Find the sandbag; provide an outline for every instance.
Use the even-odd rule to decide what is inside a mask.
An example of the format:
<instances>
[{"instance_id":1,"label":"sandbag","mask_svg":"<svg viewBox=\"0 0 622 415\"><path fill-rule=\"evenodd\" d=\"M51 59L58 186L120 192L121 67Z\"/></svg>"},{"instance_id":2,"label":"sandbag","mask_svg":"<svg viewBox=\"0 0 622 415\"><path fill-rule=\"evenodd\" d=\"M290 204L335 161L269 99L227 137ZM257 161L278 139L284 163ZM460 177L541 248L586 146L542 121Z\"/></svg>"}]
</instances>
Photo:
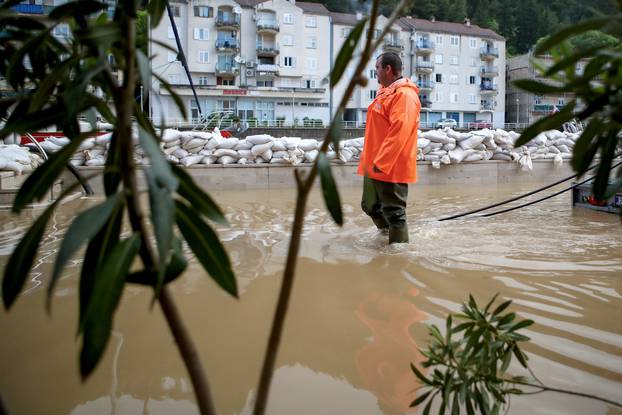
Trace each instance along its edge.
<instances>
[{"instance_id":1,"label":"sandbag","mask_svg":"<svg viewBox=\"0 0 622 415\"><path fill-rule=\"evenodd\" d=\"M273 137L269 135L265 134L261 134L259 135L254 135L246 137L247 141L254 145L259 145L268 143L273 141Z\"/></svg>"},{"instance_id":2,"label":"sandbag","mask_svg":"<svg viewBox=\"0 0 622 415\"><path fill-rule=\"evenodd\" d=\"M305 139L300 141L299 148L306 152L314 150L316 150L318 147L319 142L317 140L313 139Z\"/></svg>"},{"instance_id":3,"label":"sandbag","mask_svg":"<svg viewBox=\"0 0 622 415\"><path fill-rule=\"evenodd\" d=\"M268 151L270 151L274 143L273 141L267 141L267 142L260 144L254 145L251 149L251 151L254 156L258 156ZM246 139L250 142L250 140Z\"/></svg>"}]
</instances>

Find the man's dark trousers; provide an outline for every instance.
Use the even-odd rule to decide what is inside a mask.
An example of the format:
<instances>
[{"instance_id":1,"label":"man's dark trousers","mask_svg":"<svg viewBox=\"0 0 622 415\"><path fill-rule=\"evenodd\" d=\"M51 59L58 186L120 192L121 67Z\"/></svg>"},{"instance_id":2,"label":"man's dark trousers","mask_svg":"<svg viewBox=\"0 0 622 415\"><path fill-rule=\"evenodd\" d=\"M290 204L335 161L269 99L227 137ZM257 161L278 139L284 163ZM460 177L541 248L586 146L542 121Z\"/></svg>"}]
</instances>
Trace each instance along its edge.
<instances>
[{"instance_id":1,"label":"man's dark trousers","mask_svg":"<svg viewBox=\"0 0 622 415\"><path fill-rule=\"evenodd\" d=\"M395 183L385 182L364 177L364 190L361 204L362 210L371 218L379 230L389 230L389 242L408 242L408 230L406 220L406 208L408 192L408 183Z\"/></svg>"}]
</instances>

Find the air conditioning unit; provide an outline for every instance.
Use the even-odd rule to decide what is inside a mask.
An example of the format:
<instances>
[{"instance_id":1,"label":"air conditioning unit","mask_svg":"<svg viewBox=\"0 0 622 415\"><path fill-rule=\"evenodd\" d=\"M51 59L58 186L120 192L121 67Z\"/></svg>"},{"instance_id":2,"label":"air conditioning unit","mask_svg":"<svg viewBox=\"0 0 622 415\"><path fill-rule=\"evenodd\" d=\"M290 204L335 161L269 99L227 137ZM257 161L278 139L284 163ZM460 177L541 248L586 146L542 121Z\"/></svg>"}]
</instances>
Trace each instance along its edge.
<instances>
[{"instance_id":1,"label":"air conditioning unit","mask_svg":"<svg viewBox=\"0 0 622 415\"><path fill-rule=\"evenodd\" d=\"M246 72L246 76L249 77L254 77L255 75L255 70L251 69L247 69Z\"/></svg>"},{"instance_id":2,"label":"air conditioning unit","mask_svg":"<svg viewBox=\"0 0 622 415\"><path fill-rule=\"evenodd\" d=\"M255 67L255 61L248 61L246 62L246 66L247 68L251 68Z\"/></svg>"}]
</instances>

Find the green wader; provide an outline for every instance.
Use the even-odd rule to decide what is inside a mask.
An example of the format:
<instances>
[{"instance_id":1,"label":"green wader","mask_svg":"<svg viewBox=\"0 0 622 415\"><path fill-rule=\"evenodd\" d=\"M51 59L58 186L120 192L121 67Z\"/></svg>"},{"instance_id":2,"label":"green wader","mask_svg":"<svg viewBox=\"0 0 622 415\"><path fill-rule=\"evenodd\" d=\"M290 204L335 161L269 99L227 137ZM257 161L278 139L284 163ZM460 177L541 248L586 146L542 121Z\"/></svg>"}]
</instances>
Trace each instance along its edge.
<instances>
[{"instance_id":1,"label":"green wader","mask_svg":"<svg viewBox=\"0 0 622 415\"><path fill-rule=\"evenodd\" d=\"M408 242L408 229L406 221L406 208L408 192L408 183L395 183L385 182L365 177L363 195L361 205L363 211L371 218L378 229L383 231L388 230L389 234L389 243L397 243Z\"/></svg>"}]
</instances>

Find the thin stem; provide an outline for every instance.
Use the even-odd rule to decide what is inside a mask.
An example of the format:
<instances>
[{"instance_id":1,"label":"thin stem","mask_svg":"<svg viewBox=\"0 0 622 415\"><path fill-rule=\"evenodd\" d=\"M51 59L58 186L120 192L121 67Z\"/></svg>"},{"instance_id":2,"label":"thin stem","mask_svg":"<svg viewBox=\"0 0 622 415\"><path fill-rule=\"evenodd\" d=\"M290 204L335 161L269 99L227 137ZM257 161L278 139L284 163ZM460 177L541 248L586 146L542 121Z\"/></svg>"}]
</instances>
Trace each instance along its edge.
<instances>
[{"instance_id":1,"label":"thin stem","mask_svg":"<svg viewBox=\"0 0 622 415\"><path fill-rule=\"evenodd\" d=\"M516 384L537 388L545 391L561 393L570 395L583 397L600 401L622 408L622 403L614 401L594 395L586 393L572 391L558 388L554 388L542 385L525 382L514 380L506 379L502 379L503 381Z\"/></svg>"},{"instance_id":2,"label":"thin stem","mask_svg":"<svg viewBox=\"0 0 622 415\"><path fill-rule=\"evenodd\" d=\"M296 266L304 220L304 214L307 200L317 174L317 158L308 175L303 179L299 172L294 172L297 185L297 198L293 223L285 269L267 348L263 363L253 415L263 415L266 408L275 364L293 286ZM368 35L365 48L356 68L355 73L346 90L339 105L337 115L341 112L346 105L354 89L358 83L372 52L375 48L371 48L371 36L374 28L379 6L379 0L373 0ZM328 128L319 151L326 153L330 141L333 124L337 121L334 117ZM401 11L411 0L402 0L387 23L387 27L383 33L386 33Z\"/></svg>"},{"instance_id":3,"label":"thin stem","mask_svg":"<svg viewBox=\"0 0 622 415\"><path fill-rule=\"evenodd\" d=\"M125 24L126 41L125 60L126 66L124 75L123 86L117 95L118 99L116 103L119 110L117 127L120 150L120 161L129 218L133 231L139 233L141 240L141 248L140 255L146 270L154 270L157 257L148 237L146 225L139 199L136 181L136 167L132 156L133 148L131 137L131 122L134 108L133 101L134 86L137 78L137 72L135 56L135 46L136 30L134 18L126 17ZM177 345L192 382L200 413L204 415L216 415L207 379L200 361L199 355L182 320L171 294L167 287L163 287L158 300Z\"/></svg>"}]
</instances>

